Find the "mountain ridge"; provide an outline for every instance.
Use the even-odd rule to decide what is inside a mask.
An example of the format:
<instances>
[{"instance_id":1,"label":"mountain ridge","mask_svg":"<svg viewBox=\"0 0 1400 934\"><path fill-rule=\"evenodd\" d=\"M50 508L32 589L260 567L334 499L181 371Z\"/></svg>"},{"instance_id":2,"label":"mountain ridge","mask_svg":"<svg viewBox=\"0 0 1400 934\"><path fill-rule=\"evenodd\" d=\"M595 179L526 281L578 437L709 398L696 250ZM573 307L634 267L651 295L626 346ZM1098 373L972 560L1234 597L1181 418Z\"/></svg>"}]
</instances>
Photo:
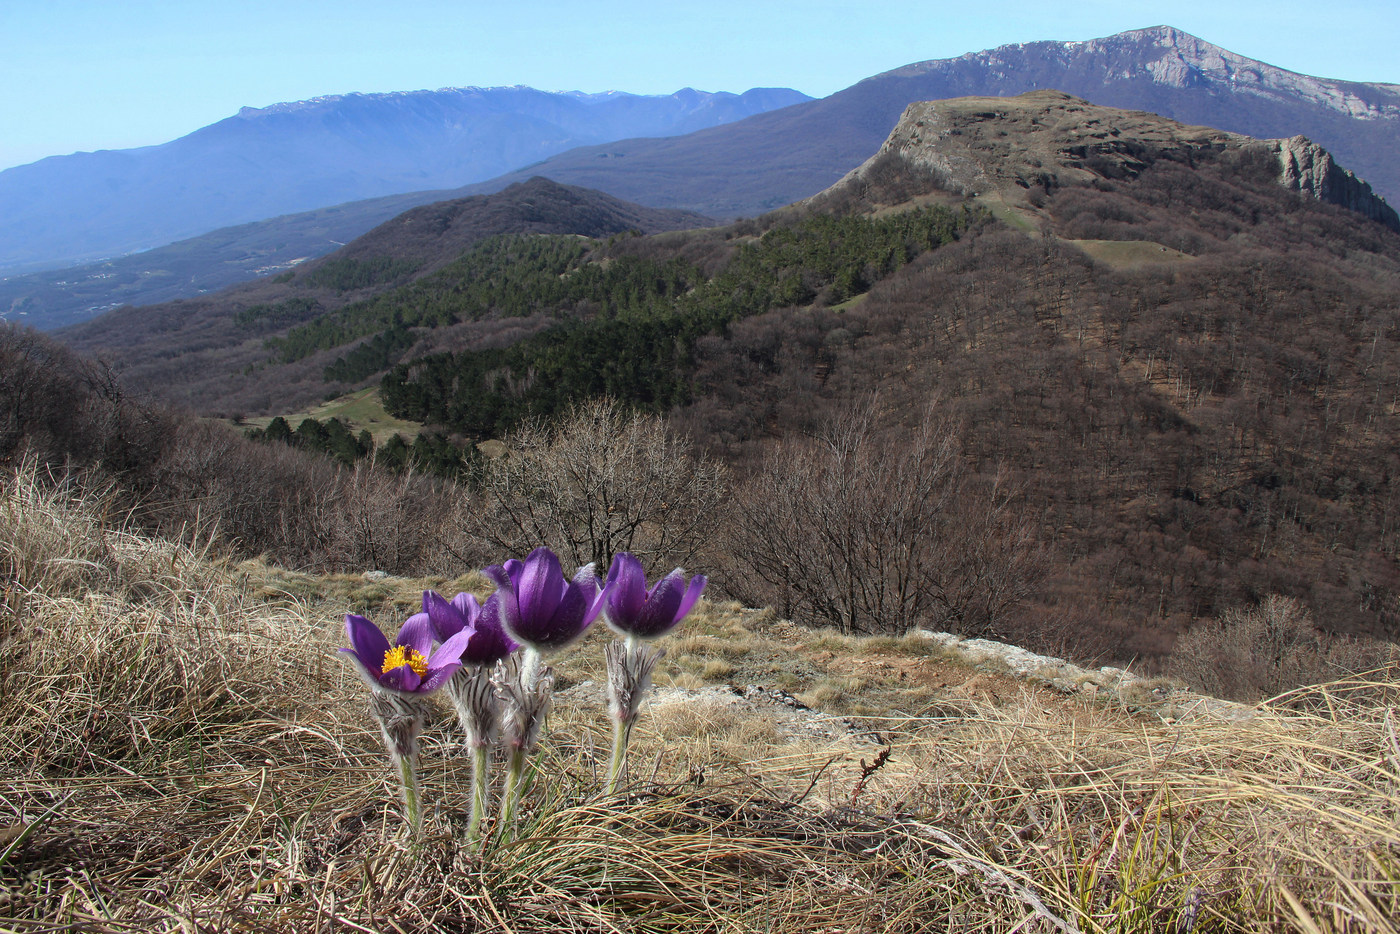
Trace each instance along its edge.
<instances>
[{"instance_id":1,"label":"mountain ridge","mask_svg":"<svg viewBox=\"0 0 1400 934\"><path fill-rule=\"evenodd\" d=\"M1389 118L1389 101L1400 101L1400 86L1336 81L1299 75L1235 55L1169 26L1086 41L1029 43L903 66L868 78L829 97L771 111L683 137L621 140L569 151L491 180L446 192L401 197L400 205L485 193L543 174L563 183L603 190L635 203L686 209L722 219L759 214L823 191L876 152L910 102L968 96L1008 96L1048 86L1103 105L1159 113L1192 125L1207 125L1264 139L1287 139L1301 134L1316 142L1383 196L1400 197L1400 118ZM121 291L104 296L100 289L106 269L88 273L81 286L58 284L61 274L0 284L0 307L15 315L31 297L71 318L120 302L148 303L148 286L159 284L169 299L172 280L185 274L184 295L196 294L210 269L226 277L334 249L313 218L288 217L270 223L266 237L251 231L239 234L237 250L213 245L196 273L172 275L164 253L144 272L134 263ZM342 241L387 219L382 202L340 205L340 231L354 230L353 214L365 210L357 231L335 237ZM1308 101L1332 92L1378 102L1365 120ZM1265 97L1249 79L1256 72L1262 76L1283 75ZM288 228L310 227L292 249L283 249ZM1301 82L1312 89L1289 105L1286 88ZM1151 74L1154 69L1182 86L1163 84ZM1235 82L1212 62L1227 61ZM1256 91L1236 94L1242 82Z\"/></svg>"},{"instance_id":2,"label":"mountain ridge","mask_svg":"<svg viewBox=\"0 0 1400 934\"><path fill-rule=\"evenodd\" d=\"M263 339L384 289L332 294L309 287L323 267L407 269L414 280L432 273L489 232L570 232L597 236L636 227L657 231L709 225L709 219L691 213L647 211L591 189L585 192L537 176L502 193L421 206L391 219L327 257L307 263L275 279L245 285L197 300L121 311L60 333L64 340L87 352L100 351L126 363L143 384L157 389L191 381L189 400L236 399L245 411L262 411L265 375L251 380L242 370L265 362ZM1260 141L1207 127L1191 127L1150 113L1097 106L1058 91L1037 91L1011 98L976 97L911 104L880 150L837 184L797 207L840 214L874 212L906 201L919 183L952 203L971 202L1011 211L1028 230L1043 229L1046 222L1035 195L1133 177L1161 160L1189 163L1197 156L1230 150L1251 152L1269 164L1277 188L1288 187L1279 170L1284 141ZM231 326L230 320L253 306L305 301L305 305L270 317L278 326L250 331ZM329 360L277 362L297 372L298 402L321 395L316 376ZM871 178L879 172L903 176L892 199L871 195ZM1314 163L1347 177L1323 149L1296 144ZM1315 172L1294 175L1291 186L1315 199ZM590 220L600 204L609 204L606 224ZM1400 224L1383 200L1371 199L1388 212L1392 230ZM346 346L367 335L349 332L341 343ZM394 274L384 284L401 285L405 280Z\"/></svg>"},{"instance_id":3,"label":"mountain ridge","mask_svg":"<svg viewBox=\"0 0 1400 934\"><path fill-rule=\"evenodd\" d=\"M1210 80L1233 81L1237 90L1264 96L1276 96L1275 89L1288 89L1301 98L1350 116L1371 119L1400 117L1400 84L1344 81L1307 75L1243 56L1167 24L1076 42L1039 41L1009 44L952 58L913 63L883 74L899 75L951 70L954 63L970 62L986 68L1008 63L1011 52L1023 53L1029 50L1052 52L1057 45L1067 52L1111 56L1121 54L1126 47L1148 43L1166 50L1169 54L1146 65L1146 71L1163 86L1185 88ZM1356 92L1366 88L1393 93L1395 99L1379 106Z\"/></svg>"},{"instance_id":4,"label":"mountain ridge","mask_svg":"<svg viewBox=\"0 0 1400 934\"><path fill-rule=\"evenodd\" d=\"M721 218L749 215L816 194L863 161L883 143L906 106L916 101L987 96L1003 97L1050 88L1105 106L1153 112L1189 125L1209 126L1262 139L1282 139L1304 134L1324 147L1383 195L1400 193L1400 86L1347 82L1302 75L1231 53L1174 27L1153 27L1080 42L1043 41L1010 45L952 58L913 63L875 75L827 97L672 141L631 140L573 150L551 158L531 170L567 182L605 188L632 200L695 210ZM726 154L687 165L679 186L662 189L648 184L675 163L682 145L703 155ZM764 166L777 180L778 190L761 199L738 173L744 167ZM630 162L637 178L618 175L614 183L603 166L603 157ZM1381 102L1348 110L1313 103L1331 97ZM1282 75L1277 85L1243 81L1250 94L1240 97L1241 78ZM519 179L511 173L472 190ZM1216 61L1232 63L1228 74L1215 66ZM1354 110L1368 114L1364 120L1349 114Z\"/></svg>"},{"instance_id":5,"label":"mountain ridge","mask_svg":"<svg viewBox=\"0 0 1400 934\"><path fill-rule=\"evenodd\" d=\"M0 272L59 265L147 249L219 228L374 197L457 187L495 176L574 146L618 138L686 133L810 98L790 89L753 89L742 94L683 89L670 95L582 95L516 86L329 96L250 109L157 146L56 156L0 172Z\"/></svg>"},{"instance_id":6,"label":"mountain ridge","mask_svg":"<svg viewBox=\"0 0 1400 934\"><path fill-rule=\"evenodd\" d=\"M1400 374L1400 235L1357 214L1284 187L1274 146L1140 112L1118 112L1043 90L1018 98L980 98L924 104L944 122L906 120L900 131L945 144L951 169L933 173L885 152L855 188L734 225L642 237L524 239L485 244L441 272L405 287L383 250L293 273L300 294L275 300L250 286L219 297L130 311L62 335L80 350L100 351L132 384L214 416L295 413L299 403L374 385L392 416L427 427L423 455L493 438L603 393L669 421L740 472L814 469L796 439L822 439L835 418L863 406L881 434L876 449L896 458L932 417L945 418L968 467L1006 496L976 514L1018 522L989 531L1015 570L1028 540L1044 553L1044 597L1022 614L1002 616L993 601L1021 586L1014 573L943 590L961 625L1031 647L1023 635L1081 640L1119 658L1160 658L1183 628L1274 594L1304 601L1325 631L1392 638L1400 629L1400 563L1396 563L1396 374ZM819 530L769 514L778 486L736 493L737 554L778 545L765 577L730 573L748 605L800 603L805 618L821 619L829 578L785 574L783 562ZM782 496L841 491L838 475L786 474ZM358 304L359 274L382 271L394 290ZM930 567L995 559L970 553L930 558ZM885 511L862 499L861 516Z\"/></svg>"}]
</instances>

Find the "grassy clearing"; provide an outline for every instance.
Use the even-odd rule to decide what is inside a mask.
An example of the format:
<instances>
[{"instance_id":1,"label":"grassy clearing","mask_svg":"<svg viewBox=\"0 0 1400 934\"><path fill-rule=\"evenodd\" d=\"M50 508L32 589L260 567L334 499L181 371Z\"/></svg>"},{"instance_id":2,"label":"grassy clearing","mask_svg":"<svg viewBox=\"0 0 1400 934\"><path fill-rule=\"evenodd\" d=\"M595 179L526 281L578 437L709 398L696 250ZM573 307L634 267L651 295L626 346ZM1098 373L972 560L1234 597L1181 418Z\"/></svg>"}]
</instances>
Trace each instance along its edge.
<instances>
[{"instance_id":1,"label":"grassy clearing","mask_svg":"<svg viewBox=\"0 0 1400 934\"><path fill-rule=\"evenodd\" d=\"M416 859L404 846L394 784L359 682L333 654L344 638L339 619L358 584L348 578L307 580L256 564L228 565L203 552L130 534L99 492L54 484L30 471L0 481L0 929L19 931L369 931L902 932L1393 931L1400 906L1400 751L1396 684L1361 679L1311 688L1269 702L1249 721L1167 721L1007 682L990 697L901 640L850 640L807 633L730 604L710 604L669 646L660 681L693 678L674 663L679 655L735 667L729 680L789 678L867 704L891 754L850 739L784 740L764 713L713 702L656 704L642 716L634 741L633 789L617 803L599 798L609 730L598 705L560 701L517 834L496 836L482 854L461 846L471 768L445 712L429 725L422 764L429 842ZM600 632L558 663L563 681L598 677ZM392 614L426 582L389 580L377 606Z\"/></svg>"},{"instance_id":2,"label":"grassy clearing","mask_svg":"<svg viewBox=\"0 0 1400 934\"><path fill-rule=\"evenodd\" d=\"M310 417L323 421L332 418L339 418L355 435L362 430L369 430L377 446L382 444L396 433L410 441L418 435L423 426L419 423L398 419L387 413L380 398L378 389L373 387L357 391L331 400L306 411L282 416L294 430L303 419ZM242 427L265 428L271 422L272 416L245 418Z\"/></svg>"},{"instance_id":3,"label":"grassy clearing","mask_svg":"<svg viewBox=\"0 0 1400 934\"><path fill-rule=\"evenodd\" d=\"M855 308L864 303L868 296L868 293L862 293L837 304L830 306L831 310L835 312L843 312Z\"/></svg>"},{"instance_id":4,"label":"grassy clearing","mask_svg":"<svg viewBox=\"0 0 1400 934\"><path fill-rule=\"evenodd\" d=\"M1097 261L1116 269L1136 268L1143 265L1186 262L1195 258L1190 255L1152 241L1069 240L1063 241L1081 250Z\"/></svg>"},{"instance_id":5,"label":"grassy clearing","mask_svg":"<svg viewBox=\"0 0 1400 934\"><path fill-rule=\"evenodd\" d=\"M1002 192L993 190L976 196L974 202L990 210L996 219L1023 233L1034 234L1039 230L1040 221L1024 202L1013 203Z\"/></svg>"}]
</instances>

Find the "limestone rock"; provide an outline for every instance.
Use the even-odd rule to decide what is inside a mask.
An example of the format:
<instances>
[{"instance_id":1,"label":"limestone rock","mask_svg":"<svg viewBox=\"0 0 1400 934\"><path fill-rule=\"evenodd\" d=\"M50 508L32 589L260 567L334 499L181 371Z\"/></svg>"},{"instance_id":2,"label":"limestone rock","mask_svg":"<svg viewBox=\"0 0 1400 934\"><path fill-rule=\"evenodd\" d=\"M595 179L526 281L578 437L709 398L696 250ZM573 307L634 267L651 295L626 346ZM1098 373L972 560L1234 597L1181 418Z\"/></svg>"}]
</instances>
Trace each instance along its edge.
<instances>
[{"instance_id":1,"label":"limestone rock","mask_svg":"<svg viewBox=\"0 0 1400 934\"><path fill-rule=\"evenodd\" d=\"M1281 169L1281 183L1287 188L1308 194L1322 201L1352 210L1400 232L1400 215L1372 190L1370 185L1336 163L1329 152L1301 135L1287 139L1268 141L1278 157Z\"/></svg>"}]
</instances>

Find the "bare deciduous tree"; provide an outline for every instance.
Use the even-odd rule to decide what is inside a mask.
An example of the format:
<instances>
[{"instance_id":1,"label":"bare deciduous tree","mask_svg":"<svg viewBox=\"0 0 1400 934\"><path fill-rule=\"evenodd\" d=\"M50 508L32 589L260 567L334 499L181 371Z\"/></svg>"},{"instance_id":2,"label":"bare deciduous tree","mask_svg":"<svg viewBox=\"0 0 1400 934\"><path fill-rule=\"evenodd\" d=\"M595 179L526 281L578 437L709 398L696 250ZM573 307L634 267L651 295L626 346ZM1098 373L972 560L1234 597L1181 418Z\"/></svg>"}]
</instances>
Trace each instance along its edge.
<instances>
[{"instance_id":1,"label":"bare deciduous tree","mask_svg":"<svg viewBox=\"0 0 1400 934\"><path fill-rule=\"evenodd\" d=\"M734 562L727 588L746 601L771 604L784 615L834 627L845 633L902 632L916 626L936 626L967 634L992 634L1003 615L1030 591L1039 573L1039 554L1030 525L1015 514L1004 482L980 483L971 477L959 452L955 427L928 414L914 431L882 438L873 429L874 404L836 419L817 439L786 440L765 458L762 468L741 490L729 550Z\"/></svg>"},{"instance_id":2,"label":"bare deciduous tree","mask_svg":"<svg viewBox=\"0 0 1400 934\"><path fill-rule=\"evenodd\" d=\"M557 424L530 424L506 439L507 452L487 466L483 484L485 507L479 534L494 545L517 555L545 544L576 565L592 562L604 573L616 553L626 550L637 555L647 564L687 564L703 546L714 525L727 483L724 467L700 454L694 453L688 440L673 434L659 417L629 413L612 400L601 399L578 404Z\"/></svg>"}]
</instances>

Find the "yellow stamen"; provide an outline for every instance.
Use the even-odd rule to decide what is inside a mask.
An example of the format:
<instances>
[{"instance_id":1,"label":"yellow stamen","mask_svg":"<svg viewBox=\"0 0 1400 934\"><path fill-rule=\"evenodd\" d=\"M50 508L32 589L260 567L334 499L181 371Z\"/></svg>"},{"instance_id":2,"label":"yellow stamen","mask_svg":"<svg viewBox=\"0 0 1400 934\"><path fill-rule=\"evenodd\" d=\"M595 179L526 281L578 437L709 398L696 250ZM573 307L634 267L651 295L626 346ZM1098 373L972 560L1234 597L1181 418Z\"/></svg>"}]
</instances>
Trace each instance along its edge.
<instances>
[{"instance_id":1,"label":"yellow stamen","mask_svg":"<svg viewBox=\"0 0 1400 934\"><path fill-rule=\"evenodd\" d=\"M406 665L420 677L426 676L427 670L426 659L417 651L411 647L399 645L386 651L382 668L381 674L386 674L395 669Z\"/></svg>"}]
</instances>

